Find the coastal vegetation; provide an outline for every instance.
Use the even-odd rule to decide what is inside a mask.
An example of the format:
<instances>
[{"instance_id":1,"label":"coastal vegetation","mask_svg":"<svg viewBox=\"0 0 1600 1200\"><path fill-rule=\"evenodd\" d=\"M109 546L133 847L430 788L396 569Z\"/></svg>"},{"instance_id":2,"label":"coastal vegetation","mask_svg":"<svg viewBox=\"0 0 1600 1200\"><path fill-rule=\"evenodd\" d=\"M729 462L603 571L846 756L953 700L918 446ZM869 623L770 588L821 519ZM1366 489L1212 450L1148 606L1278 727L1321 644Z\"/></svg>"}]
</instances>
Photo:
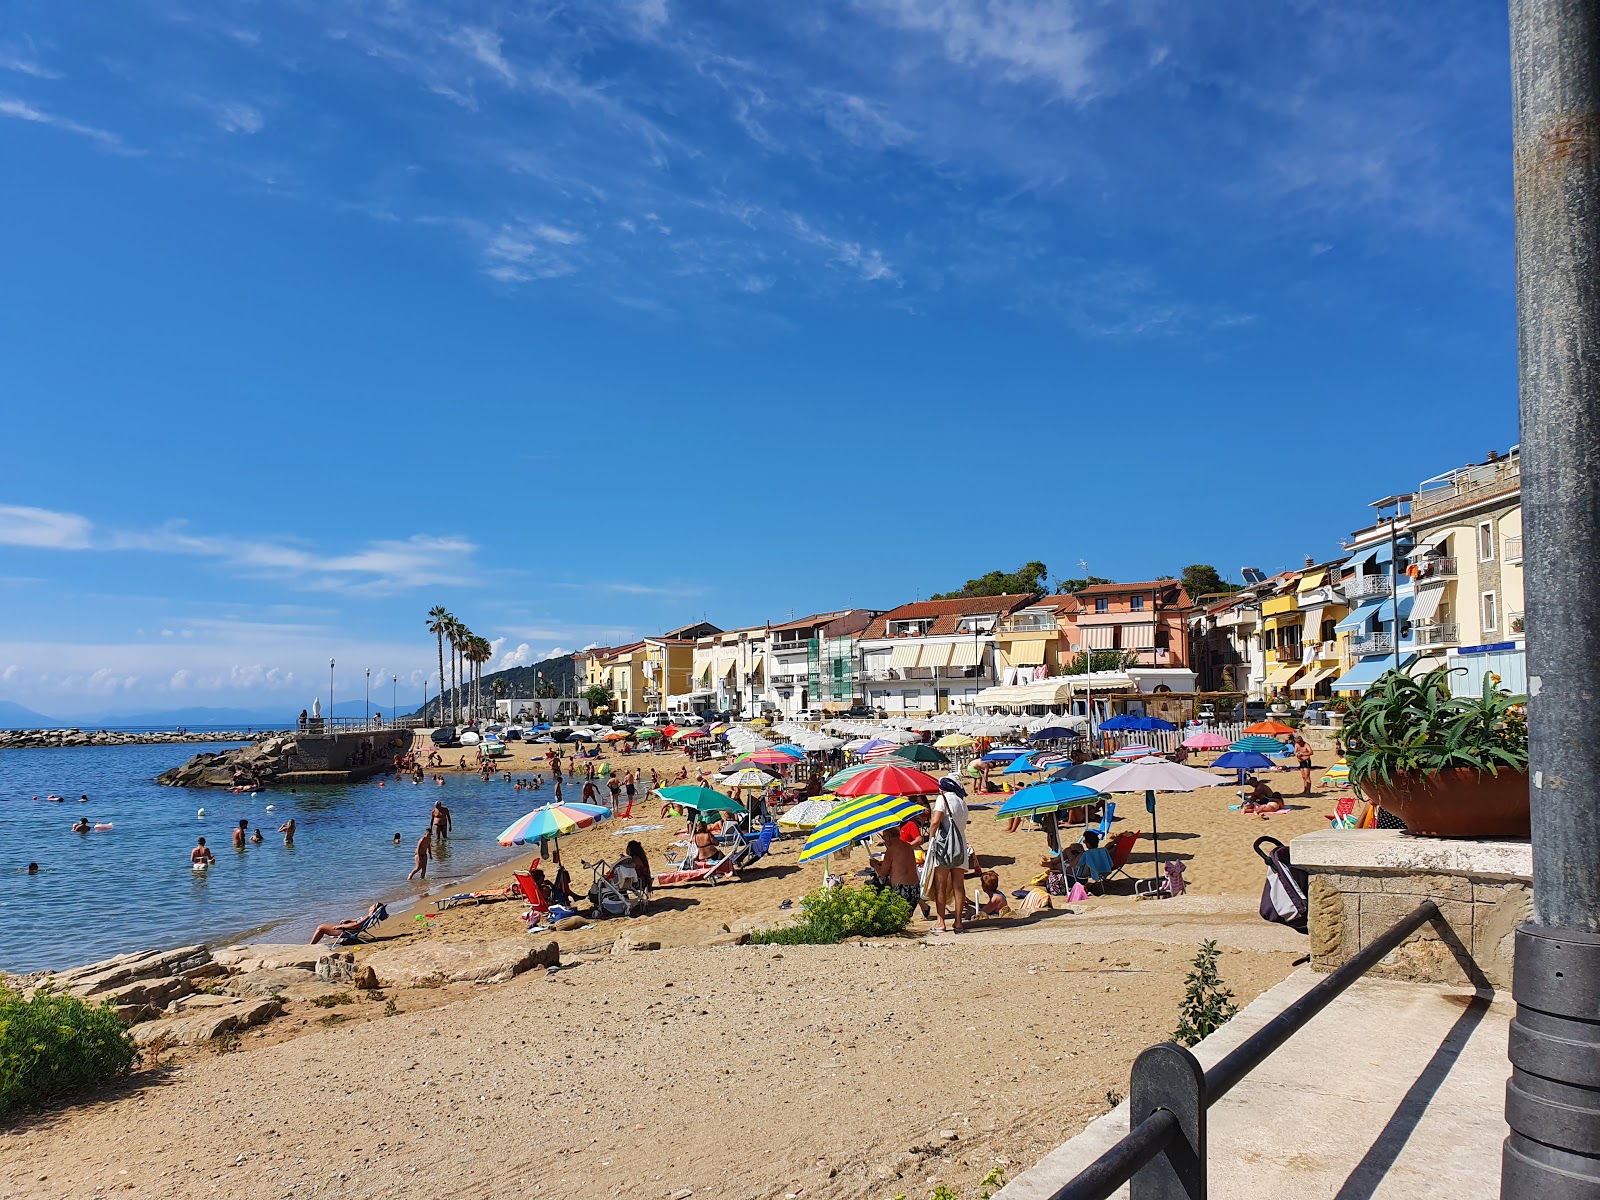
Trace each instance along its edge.
<instances>
[{"instance_id":1,"label":"coastal vegetation","mask_svg":"<svg viewBox=\"0 0 1600 1200\"><path fill-rule=\"evenodd\" d=\"M1055 594L1074 594L1093 585L1113 583L1111 579L1088 574L1082 578L1059 579L1048 584L1048 569L1044 561L1032 560L1011 571L993 570L967 581L962 588L948 592L931 594L930 600L1029 594L1041 596L1052 590ZM1180 579L1190 597L1223 595L1239 590L1239 585L1227 582L1211 564L1191 564L1183 569Z\"/></svg>"},{"instance_id":2,"label":"coastal vegetation","mask_svg":"<svg viewBox=\"0 0 1600 1200\"><path fill-rule=\"evenodd\" d=\"M1202 945L1192 962L1192 968L1185 981L1185 995L1180 1007L1178 1026L1171 1039L1184 1047L1191 1047L1223 1025L1237 1013L1233 991L1223 981L1218 964L1220 952L1216 940L1207 939Z\"/></svg>"},{"instance_id":3,"label":"coastal vegetation","mask_svg":"<svg viewBox=\"0 0 1600 1200\"><path fill-rule=\"evenodd\" d=\"M802 919L795 924L757 931L751 937L751 943L761 945L831 945L850 937L892 935L904 929L911 917L911 905L892 891L861 887L822 887L806 894L801 901Z\"/></svg>"},{"instance_id":4,"label":"coastal vegetation","mask_svg":"<svg viewBox=\"0 0 1600 1200\"><path fill-rule=\"evenodd\" d=\"M41 1107L85 1088L101 1084L128 1073L138 1056L132 1038L112 1004L91 1005L77 998L40 989L27 998L12 988L0 987L0 1118L21 1109Z\"/></svg>"}]
</instances>

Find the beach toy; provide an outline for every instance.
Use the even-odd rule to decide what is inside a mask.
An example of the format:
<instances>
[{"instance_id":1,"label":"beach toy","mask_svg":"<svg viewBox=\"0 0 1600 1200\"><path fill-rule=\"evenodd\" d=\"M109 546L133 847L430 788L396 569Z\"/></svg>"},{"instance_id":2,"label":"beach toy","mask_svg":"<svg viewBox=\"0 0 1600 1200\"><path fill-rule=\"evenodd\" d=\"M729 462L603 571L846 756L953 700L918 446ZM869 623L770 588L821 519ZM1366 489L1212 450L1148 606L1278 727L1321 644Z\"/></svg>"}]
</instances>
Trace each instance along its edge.
<instances>
[{"instance_id":1,"label":"beach toy","mask_svg":"<svg viewBox=\"0 0 1600 1200\"><path fill-rule=\"evenodd\" d=\"M102 823L97 823L92 827L96 831L109 831L114 828L113 824L109 822Z\"/></svg>"},{"instance_id":2,"label":"beach toy","mask_svg":"<svg viewBox=\"0 0 1600 1200\"><path fill-rule=\"evenodd\" d=\"M275 810L275 806L270 804L266 806L264 811L271 812Z\"/></svg>"},{"instance_id":3,"label":"beach toy","mask_svg":"<svg viewBox=\"0 0 1600 1200\"><path fill-rule=\"evenodd\" d=\"M207 815L205 808L202 807L197 810L197 817L203 818Z\"/></svg>"},{"instance_id":4,"label":"beach toy","mask_svg":"<svg viewBox=\"0 0 1600 1200\"><path fill-rule=\"evenodd\" d=\"M197 873L204 872L207 868L207 864L202 862L192 863L192 870Z\"/></svg>"}]
</instances>

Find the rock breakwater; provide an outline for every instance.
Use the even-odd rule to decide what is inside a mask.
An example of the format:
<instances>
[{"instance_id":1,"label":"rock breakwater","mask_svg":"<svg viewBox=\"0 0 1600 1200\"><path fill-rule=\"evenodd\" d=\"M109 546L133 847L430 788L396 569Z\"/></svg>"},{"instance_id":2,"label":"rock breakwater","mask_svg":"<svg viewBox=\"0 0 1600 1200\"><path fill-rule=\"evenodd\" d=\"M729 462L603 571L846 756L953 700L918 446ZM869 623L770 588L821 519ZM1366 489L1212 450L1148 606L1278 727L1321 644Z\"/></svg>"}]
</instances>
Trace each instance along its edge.
<instances>
[{"instance_id":1,"label":"rock breakwater","mask_svg":"<svg viewBox=\"0 0 1600 1200\"><path fill-rule=\"evenodd\" d=\"M167 744L218 742L250 742L269 738L273 734L264 731L172 732L132 732L69 729L0 730L0 749Z\"/></svg>"}]
</instances>

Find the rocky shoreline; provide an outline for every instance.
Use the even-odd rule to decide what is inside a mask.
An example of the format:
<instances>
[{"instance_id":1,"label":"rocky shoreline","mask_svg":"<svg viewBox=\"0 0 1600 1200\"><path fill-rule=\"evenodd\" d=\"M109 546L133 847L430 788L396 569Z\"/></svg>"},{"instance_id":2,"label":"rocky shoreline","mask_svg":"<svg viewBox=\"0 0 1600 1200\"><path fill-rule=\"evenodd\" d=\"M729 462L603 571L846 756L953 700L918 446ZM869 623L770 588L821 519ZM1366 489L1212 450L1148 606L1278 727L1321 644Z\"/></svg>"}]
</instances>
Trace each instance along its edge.
<instances>
[{"instance_id":1,"label":"rocky shoreline","mask_svg":"<svg viewBox=\"0 0 1600 1200\"><path fill-rule=\"evenodd\" d=\"M0 730L0 749L200 743L213 742L253 742L272 737L272 731L160 732L126 732L102 730L88 731L71 729Z\"/></svg>"}]
</instances>

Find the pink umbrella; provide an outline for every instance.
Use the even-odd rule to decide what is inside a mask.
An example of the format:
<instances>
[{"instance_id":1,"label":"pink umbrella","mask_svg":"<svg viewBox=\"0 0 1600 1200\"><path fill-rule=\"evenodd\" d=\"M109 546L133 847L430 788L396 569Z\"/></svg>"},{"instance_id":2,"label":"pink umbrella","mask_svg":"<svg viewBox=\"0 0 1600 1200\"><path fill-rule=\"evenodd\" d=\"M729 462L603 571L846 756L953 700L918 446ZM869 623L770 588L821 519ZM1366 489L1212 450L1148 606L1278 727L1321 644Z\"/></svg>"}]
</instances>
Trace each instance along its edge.
<instances>
[{"instance_id":1,"label":"pink umbrella","mask_svg":"<svg viewBox=\"0 0 1600 1200\"><path fill-rule=\"evenodd\" d=\"M1229 739L1214 732L1207 731L1195 734L1185 739L1182 744L1190 750L1218 750L1227 748L1231 743Z\"/></svg>"}]
</instances>

